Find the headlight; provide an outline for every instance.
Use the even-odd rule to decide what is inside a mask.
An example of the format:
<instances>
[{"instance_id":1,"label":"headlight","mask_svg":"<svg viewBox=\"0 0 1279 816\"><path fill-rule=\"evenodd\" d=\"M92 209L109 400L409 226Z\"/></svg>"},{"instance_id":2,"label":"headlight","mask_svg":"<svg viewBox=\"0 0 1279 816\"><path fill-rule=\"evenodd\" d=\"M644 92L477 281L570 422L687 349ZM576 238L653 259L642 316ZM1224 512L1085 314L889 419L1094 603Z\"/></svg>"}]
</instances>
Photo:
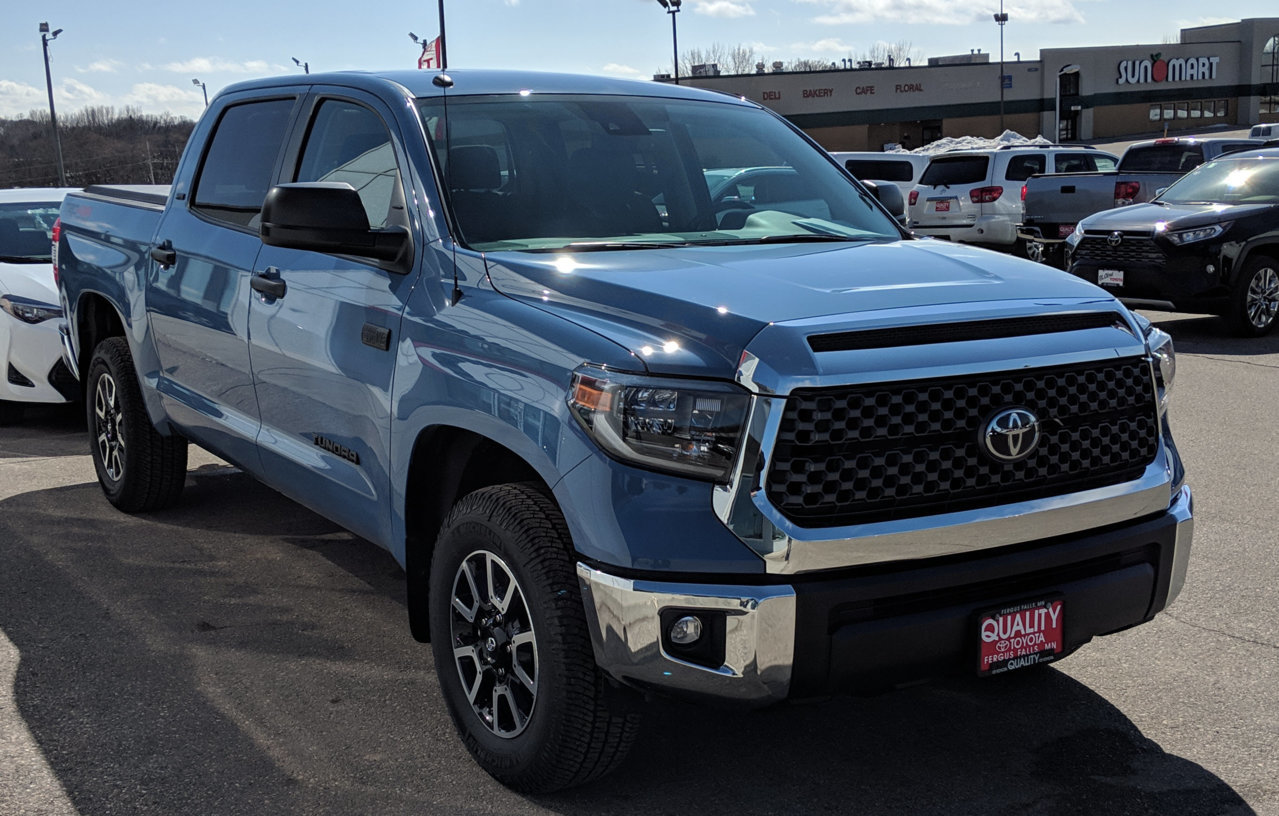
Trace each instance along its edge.
<instances>
[{"instance_id":1,"label":"headlight","mask_svg":"<svg viewBox=\"0 0 1279 816\"><path fill-rule=\"evenodd\" d=\"M735 461L751 397L731 384L622 374L586 366L573 374L568 403L579 424L609 455L634 465L701 479L725 481Z\"/></svg>"},{"instance_id":2,"label":"headlight","mask_svg":"<svg viewBox=\"0 0 1279 816\"><path fill-rule=\"evenodd\" d=\"M1227 222L1204 227L1164 233L1167 239L1178 246L1214 238L1222 234L1231 226L1231 222Z\"/></svg>"},{"instance_id":3,"label":"headlight","mask_svg":"<svg viewBox=\"0 0 1279 816\"><path fill-rule=\"evenodd\" d=\"M46 320L60 318L64 315L62 309L58 306L12 295L2 295L0 299L0 309L21 321L32 324L37 324Z\"/></svg>"},{"instance_id":4,"label":"headlight","mask_svg":"<svg viewBox=\"0 0 1279 816\"><path fill-rule=\"evenodd\" d=\"M1159 402L1159 410L1161 414L1166 411L1176 371L1175 354L1172 337L1167 333L1146 323L1145 329L1147 342L1155 363L1156 390Z\"/></svg>"},{"instance_id":5,"label":"headlight","mask_svg":"<svg viewBox=\"0 0 1279 816\"><path fill-rule=\"evenodd\" d=\"M1067 237L1065 242L1073 249L1082 239L1084 235L1084 229L1082 223L1076 225L1075 229Z\"/></svg>"}]
</instances>

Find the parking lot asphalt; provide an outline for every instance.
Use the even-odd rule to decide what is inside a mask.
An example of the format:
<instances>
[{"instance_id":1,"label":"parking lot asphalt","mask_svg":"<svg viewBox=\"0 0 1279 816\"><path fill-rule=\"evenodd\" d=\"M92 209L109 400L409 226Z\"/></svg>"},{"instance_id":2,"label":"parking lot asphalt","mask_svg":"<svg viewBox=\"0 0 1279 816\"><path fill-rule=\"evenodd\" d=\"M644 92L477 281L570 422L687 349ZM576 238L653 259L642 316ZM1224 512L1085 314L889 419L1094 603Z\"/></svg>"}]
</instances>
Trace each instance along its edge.
<instances>
[{"instance_id":1,"label":"parking lot asphalt","mask_svg":"<svg viewBox=\"0 0 1279 816\"><path fill-rule=\"evenodd\" d=\"M585 788L554 796L527 798L500 787L472 763L447 722L428 649L407 633L403 576L391 557L206 454L194 455L184 500L171 510L130 518L109 507L95 482L79 414L67 409L33 411L22 425L0 429L0 814L745 814L1279 814L1279 538L1274 500L1278 492L1279 337L1241 341L1214 318L1146 313L1175 336L1179 355L1172 410L1174 428L1196 494L1195 544L1186 587L1180 599L1151 624L1095 641L1065 661L1024 674L927 684L871 698L835 698L747 713L669 703L652 705L647 732L620 772Z\"/></svg>"}]
</instances>

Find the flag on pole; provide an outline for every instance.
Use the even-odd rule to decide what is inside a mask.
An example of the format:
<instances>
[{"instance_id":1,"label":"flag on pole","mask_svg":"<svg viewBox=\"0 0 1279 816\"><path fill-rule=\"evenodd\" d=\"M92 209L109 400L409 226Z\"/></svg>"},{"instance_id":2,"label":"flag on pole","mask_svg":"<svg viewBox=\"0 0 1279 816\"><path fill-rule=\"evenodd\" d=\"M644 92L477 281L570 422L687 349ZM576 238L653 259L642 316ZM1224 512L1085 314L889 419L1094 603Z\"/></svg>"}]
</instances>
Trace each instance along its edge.
<instances>
[{"instance_id":1,"label":"flag on pole","mask_svg":"<svg viewBox=\"0 0 1279 816\"><path fill-rule=\"evenodd\" d=\"M438 37L429 41L422 41L423 50L418 60L418 68L423 70L432 69L439 69L441 66L440 41Z\"/></svg>"}]
</instances>

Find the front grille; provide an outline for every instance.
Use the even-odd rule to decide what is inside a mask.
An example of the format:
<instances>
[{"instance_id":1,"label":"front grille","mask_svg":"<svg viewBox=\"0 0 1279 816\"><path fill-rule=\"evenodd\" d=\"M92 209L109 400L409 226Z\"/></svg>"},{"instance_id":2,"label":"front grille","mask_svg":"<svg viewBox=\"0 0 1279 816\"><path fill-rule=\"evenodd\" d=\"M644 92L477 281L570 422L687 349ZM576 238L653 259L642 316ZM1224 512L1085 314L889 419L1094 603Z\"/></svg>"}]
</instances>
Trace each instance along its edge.
<instances>
[{"instance_id":1,"label":"front grille","mask_svg":"<svg viewBox=\"0 0 1279 816\"><path fill-rule=\"evenodd\" d=\"M1116 246L1110 246L1108 235L1097 236L1085 235L1074 250L1075 261L1099 265L1113 265L1119 267L1130 265L1163 266L1166 256L1149 235L1125 234L1122 241Z\"/></svg>"},{"instance_id":2,"label":"front grille","mask_svg":"<svg viewBox=\"0 0 1279 816\"><path fill-rule=\"evenodd\" d=\"M770 502L788 519L802 526L821 527L882 521L963 510L1095 488L1137 478L1156 455L1158 428L1150 363L1140 357L1091 364L989 374L965 378L798 390L787 400L765 487ZM982 431L991 416L1010 406L1028 408L1041 422L1041 438L1034 453L1020 462L1003 463L983 452Z\"/></svg>"}]
</instances>

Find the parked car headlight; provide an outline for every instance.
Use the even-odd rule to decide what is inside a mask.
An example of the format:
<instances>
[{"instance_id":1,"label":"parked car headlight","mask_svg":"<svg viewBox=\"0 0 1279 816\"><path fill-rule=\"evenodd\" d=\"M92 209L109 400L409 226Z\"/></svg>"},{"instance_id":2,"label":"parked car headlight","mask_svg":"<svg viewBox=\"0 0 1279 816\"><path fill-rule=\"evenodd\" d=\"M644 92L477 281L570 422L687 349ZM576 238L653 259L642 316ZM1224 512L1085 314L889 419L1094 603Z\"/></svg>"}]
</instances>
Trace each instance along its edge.
<instances>
[{"instance_id":1,"label":"parked car headlight","mask_svg":"<svg viewBox=\"0 0 1279 816\"><path fill-rule=\"evenodd\" d=\"M0 309L19 320L31 324L37 324L50 319L62 318L63 312L59 306L25 298L14 295L0 295Z\"/></svg>"},{"instance_id":2,"label":"parked car headlight","mask_svg":"<svg viewBox=\"0 0 1279 816\"><path fill-rule=\"evenodd\" d=\"M1073 250L1083 238L1084 234L1084 229L1082 223L1076 225L1073 231L1069 234L1065 240L1065 243Z\"/></svg>"},{"instance_id":3,"label":"parked car headlight","mask_svg":"<svg viewBox=\"0 0 1279 816\"><path fill-rule=\"evenodd\" d=\"M1156 390L1159 402L1159 409L1161 414L1166 411L1176 371L1176 359L1172 336L1167 333L1150 325L1146 325L1146 339L1155 363Z\"/></svg>"},{"instance_id":4,"label":"parked car headlight","mask_svg":"<svg viewBox=\"0 0 1279 816\"><path fill-rule=\"evenodd\" d=\"M732 384L623 374L585 366L574 373L567 401L579 425L612 457L639 466L695 478L725 481L736 459L750 403L750 395Z\"/></svg>"},{"instance_id":5,"label":"parked car headlight","mask_svg":"<svg viewBox=\"0 0 1279 816\"><path fill-rule=\"evenodd\" d=\"M1214 238L1224 233L1232 223L1226 222L1205 227L1175 231L1166 232L1164 237L1178 246Z\"/></svg>"}]
</instances>

